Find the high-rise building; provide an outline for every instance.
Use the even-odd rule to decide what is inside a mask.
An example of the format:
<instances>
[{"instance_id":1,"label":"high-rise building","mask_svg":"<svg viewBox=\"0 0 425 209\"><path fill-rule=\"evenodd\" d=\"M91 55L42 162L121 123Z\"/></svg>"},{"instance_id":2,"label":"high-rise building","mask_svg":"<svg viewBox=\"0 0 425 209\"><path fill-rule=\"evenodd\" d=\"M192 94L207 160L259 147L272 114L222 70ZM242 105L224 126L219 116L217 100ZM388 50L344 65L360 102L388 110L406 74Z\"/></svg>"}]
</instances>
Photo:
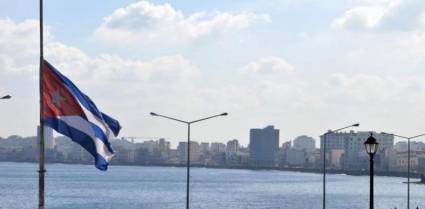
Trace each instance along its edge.
<instances>
[{"instance_id":1,"label":"high-rise building","mask_svg":"<svg viewBox=\"0 0 425 209\"><path fill-rule=\"evenodd\" d=\"M206 142L202 142L200 145L201 153L205 155L209 153L208 152L210 151L210 144Z\"/></svg>"},{"instance_id":2,"label":"high-rise building","mask_svg":"<svg viewBox=\"0 0 425 209\"><path fill-rule=\"evenodd\" d=\"M326 150L326 157L328 162L330 163L331 153L335 153L335 150L341 150L344 152L339 154L343 158L340 161L344 170L351 171L355 171L365 169L367 169L368 161L368 157L364 147L364 143L371 133L373 134L379 144L379 149L375 157L375 165L377 170L384 170L388 169L387 155L387 151L393 149L394 140L394 136L390 135L377 133L368 131L359 132L349 131L351 132L346 132L328 133L326 136L327 143ZM323 147L323 135L321 138L321 150ZM338 159L333 159L334 162L338 161Z\"/></svg>"},{"instance_id":3,"label":"high-rise building","mask_svg":"<svg viewBox=\"0 0 425 209\"><path fill-rule=\"evenodd\" d=\"M226 150L226 145L223 143L217 142L213 142L212 144L211 142L210 151L213 153L222 153L223 151L223 154Z\"/></svg>"},{"instance_id":4,"label":"high-rise building","mask_svg":"<svg viewBox=\"0 0 425 209\"><path fill-rule=\"evenodd\" d=\"M353 131L349 131L351 132L330 132L326 133L326 162L328 166L338 167L342 167L342 165L336 166L338 165L330 165L331 163L331 159L333 150L337 150L337 152L344 150L345 146L345 142L349 140L350 138L355 136L355 132ZM323 135L321 136L320 137L320 163L324 162L323 161L323 147L324 135ZM339 162L343 162L341 158ZM332 160L336 161L335 159Z\"/></svg>"},{"instance_id":5,"label":"high-rise building","mask_svg":"<svg viewBox=\"0 0 425 209\"><path fill-rule=\"evenodd\" d=\"M293 140L293 148L299 150L303 150L309 153L310 153L314 152L315 148L315 142L314 138L307 136L303 135L298 137Z\"/></svg>"},{"instance_id":6,"label":"high-rise building","mask_svg":"<svg viewBox=\"0 0 425 209\"><path fill-rule=\"evenodd\" d=\"M268 126L263 129L250 129L250 143L249 147L250 155L250 164L256 166L274 166L276 163L276 159L278 154L279 146L279 130L274 128L274 126Z\"/></svg>"},{"instance_id":7,"label":"high-rise building","mask_svg":"<svg viewBox=\"0 0 425 209\"><path fill-rule=\"evenodd\" d=\"M368 157L364 147L364 143L371 133L373 133L373 137L376 139L379 144L378 150L375 157L375 165L377 170L387 170L388 168L387 156L386 155L387 151L392 149L394 144L394 135L383 134L372 132L358 132L349 136L352 137L345 141L344 154L343 165L344 163L344 170L353 170L368 169ZM363 158L365 160L358 160Z\"/></svg>"},{"instance_id":8,"label":"high-rise building","mask_svg":"<svg viewBox=\"0 0 425 209\"><path fill-rule=\"evenodd\" d=\"M348 140L352 135L356 135L355 134L354 130L349 132L338 132L334 133L328 132L326 135L326 151L329 152L330 150L337 149L339 150L344 149L345 144L344 144L346 140ZM320 149L323 149L323 143L324 137L322 136L324 135L320 136Z\"/></svg>"},{"instance_id":9,"label":"high-rise building","mask_svg":"<svg viewBox=\"0 0 425 209\"><path fill-rule=\"evenodd\" d=\"M168 159L169 155L170 147L170 142L166 141L164 138L160 138L158 142L158 150L162 159Z\"/></svg>"},{"instance_id":10,"label":"high-rise building","mask_svg":"<svg viewBox=\"0 0 425 209\"><path fill-rule=\"evenodd\" d=\"M292 141L291 143L291 141L287 141L287 142L282 143L282 148L281 146L282 150L286 150L291 148Z\"/></svg>"},{"instance_id":11,"label":"high-rise building","mask_svg":"<svg viewBox=\"0 0 425 209\"><path fill-rule=\"evenodd\" d=\"M199 163L200 161L200 147L198 142L192 141L190 143L190 159L191 163ZM179 142L177 149L178 154L179 162L183 164L186 163L187 159L187 142Z\"/></svg>"},{"instance_id":12,"label":"high-rise building","mask_svg":"<svg viewBox=\"0 0 425 209\"><path fill-rule=\"evenodd\" d=\"M236 155L238 151L239 147L239 143L237 139L233 139L235 140L231 140L227 142L226 150L226 154L229 156L232 155Z\"/></svg>"},{"instance_id":13,"label":"high-rise building","mask_svg":"<svg viewBox=\"0 0 425 209\"><path fill-rule=\"evenodd\" d=\"M285 155L286 164L290 166L304 166L307 161L306 158L306 151L299 149L290 148L285 151Z\"/></svg>"},{"instance_id":14,"label":"high-rise building","mask_svg":"<svg viewBox=\"0 0 425 209\"><path fill-rule=\"evenodd\" d=\"M144 141L141 143L141 147L142 147L148 151L149 153L153 153L156 148L157 150L158 146L158 142L153 140L147 140L149 141Z\"/></svg>"},{"instance_id":15,"label":"high-rise building","mask_svg":"<svg viewBox=\"0 0 425 209\"><path fill-rule=\"evenodd\" d=\"M238 164L238 161L239 143L237 139L235 139L227 142L225 158L226 158L226 164L230 165L234 165Z\"/></svg>"},{"instance_id":16,"label":"high-rise building","mask_svg":"<svg viewBox=\"0 0 425 209\"><path fill-rule=\"evenodd\" d=\"M412 141L410 143L410 150L411 152L418 151L425 151L425 143L422 142ZM399 141L401 142L397 142L394 146L394 149L398 152L407 152L408 150L408 146L406 141Z\"/></svg>"},{"instance_id":17,"label":"high-rise building","mask_svg":"<svg viewBox=\"0 0 425 209\"><path fill-rule=\"evenodd\" d=\"M408 142L402 141L395 143L394 147L395 151L400 152L407 152L408 148L407 143Z\"/></svg>"},{"instance_id":18,"label":"high-rise building","mask_svg":"<svg viewBox=\"0 0 425 209\"><path fill-rule=\"evenodd\" d=\"M177 149L177 153L178 157L180 163L183 163L187 161L187 142L179 142Z\"/></svg>"}]
</instances>

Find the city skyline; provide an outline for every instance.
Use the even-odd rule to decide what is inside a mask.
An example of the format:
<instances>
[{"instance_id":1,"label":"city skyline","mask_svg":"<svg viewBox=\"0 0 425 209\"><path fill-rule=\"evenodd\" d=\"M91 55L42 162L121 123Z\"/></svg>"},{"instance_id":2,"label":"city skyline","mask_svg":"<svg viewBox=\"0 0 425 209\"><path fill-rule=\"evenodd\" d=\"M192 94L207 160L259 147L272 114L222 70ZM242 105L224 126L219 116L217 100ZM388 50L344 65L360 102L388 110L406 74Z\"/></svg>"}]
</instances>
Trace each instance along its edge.
<instances>
[{"instance_id":1,"label":"city skyline","mask_svg":"<svg viewBox=\"0 0 425 209\"><path fill-rule=\"evenodd\" d=\"M180 139L175 137L169 138L162 136L120 136L113 139L118 140L127 140L133 143L142 143L148 141L155 141L161 139L169 140L170 144L170 148L176 149L180 143L188 141L184 138ZM206 137L201 138L203 139L192 138L191 141L199 143L226 143L233 140L237 140L239 146L245 147L249 147L250 135L250 130L255 129L261 130L270 127L277 128L278 132L282 132L280 128L273 125L269 125L262 127L254 127L247 130L248 139L247 143L243 143L244 141L243 139L233 138L229 137L221 139L209 139ZM300 134L293 138L284 138L278 137L279 143L279 147L286 146L283 144L289 143L294 146L293 142L298 139L302 138L306 138L314 140L314 149L320 149L321 144L321 140L322 135L316 137L305 134ZM45 127L45 132L47 132L46 138L48 147L51 147L51 138L59 138L64 137L58 133L54 130L49 127ZM357 128L336 132L341 135L352 133L361 133L364 135L368 135L369 133L384 134L377 131L370 131L358 130ZM398 145L398 149L407 149L407 144L406 140L398 137L392 139L394 145ZM22 135L18 133L7 136L0 136L0 139L5 139L9 137L17 136L27 138L35 137L38 135L39 127L38 125L33 135ZM418 144L425 143L425 140L419 138L411 142L413 145Z\"/></svg>"},{"instance_id":2,"label":"city skyline","mask_svg":"<svg viewBox=\"0 0 425 209\"><path fill-rule=\"evenodd\" d=\"M315 148L315 142L313 138L303 135L298 137L290 142L279 143L279 130L270 125L261 129L255 128L250 130L250 146L242 146L237 139L229 140L225 143L211 141L205 142L191 141L191 166L251 169L263 168L294 171L321 172L322 148ZM367 158L363 142L373 133L380 145L376 159L376 170L385 175L391 175L396 176L403 175L406 167L408 149L405 141L395 142L393 135L377 133L373 131L350 131L330 133L326 136L329 141L326 154L328 168L337 172L355 175L364 174L367 169ZM176 148L171 147L172 143L166 139L162 138L140 142L135 142L133 138L123 138L110 141L116 152L112 161L112 165L167 166L181 166L186 165L187 151L187 141L180 141ZM52 129L45 128L46 159L48 163L85 164L91 164L93 160L88 152L65 136L53 137ZM7 138L0 138L0 161L13 162L37 162L38 156L38 136L22 137L14 135ZM425 171L425 142L411 141L412 170L417 174Z\"/></svg>"},{"instance_id":3,"label":"city skyline","mask_svg":"<svg viewBox=\"0 0 425 209\"><path fill-rule=\"evenodd\" d=\"M216 1L207 3L194 1L145 1L127 0L104 3L100 1L46 1L45 26L45 57L73 80L97 102L98 106L123 122L122 136L159 136L167 138L185 138L185 129L173 122L157 121L148 115L153 111L189 120L226 111L231 114L221 121L210 121L194 126L193 137L198 139L207 138L216 139L237 138L246 144L249 137L245 130L273 124L282 130L281 138L285 140L294 138L302 133L316 138L330 129L355 122L362 123L361 130L376 130L413 135L421 131L422 120L417 115L425 114L424 100L425 81L423 49L425 33L423 17L425 6L423 1L368 0L356 1L330 1L324 2L274 0L268 1ZM13 95L13 99L1 103L0 135L5 136L14 134L31 135L38 121L37 63L38 59L38 26L37 1L16 0L0 2L0 43L4 46L0 51L0 92ZM76 16L85 21L76 21Z\"/></svg>"},{"instance_id":4,"label":"city skyline","mask_svg":"<svg viewBox=\"0 0 425 209\"><path fill-rule=\"evenodd\" d=\"M170 140L171 144L171 148L177 148L178 144L185 141L184 137L180 138L176 137L172 137L168 138L164 136L131 136L121 135L115 139L123 139L132 140L136 143L141 143L145 141L164 139ZM214 139L206 137L193 138L190 140L201 143L203 142L212 143L210 142L226 143L230 140L234 140L234 139L238 140L240 145L246 147L249 145L249 128L247 134L247 140L236 138L229 137L225 138ZM280 147L284 143L288 142L292 142L296 139L300 137L308 137L313 139L315 143L315 149L320 148L320 140L321 135L317 136L313 136L301 133L293 138L285 138L279 137ZM17 133L5 136L0 136L0 138L7 138L11 136L32 137L37 136L37 131L35 131L34 134L27 135L23 135L19 133ZM366 133L371 131L367 131L357 128L355 129L349 129L346 131L341 131L337 133L361 132ZM396 137L393 142L397 143L406 144L405 140L401 138ZM53 130L49 128L53 133L54 138L61 137L62 135ZM261 129L265 127L272 126L276 127L277 129L282 130L278 127L274 125L265 125L267 126L251 128L251 129L255 129L257 128ZM425 143L425 139L420 138L413 141L419 143Z\"/></svg>"}]
</instances>

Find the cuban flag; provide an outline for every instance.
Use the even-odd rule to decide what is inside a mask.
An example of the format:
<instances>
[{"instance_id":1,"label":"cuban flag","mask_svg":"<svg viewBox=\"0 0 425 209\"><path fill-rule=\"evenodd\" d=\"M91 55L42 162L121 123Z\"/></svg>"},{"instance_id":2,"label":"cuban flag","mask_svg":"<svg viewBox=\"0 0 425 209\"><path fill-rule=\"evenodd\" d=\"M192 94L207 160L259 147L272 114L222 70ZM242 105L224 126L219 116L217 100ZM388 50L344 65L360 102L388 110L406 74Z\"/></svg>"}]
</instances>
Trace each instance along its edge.
<instances>
[{"instance_id":1,"label":"cuban flag","mask_svg":"<svg viewBox=\"0 0 425 209\"><path fill-rule=\"evenodd\" d=\"M91 99L77 88L72 82L46 61L43 61L42 67L43 77L43 102L44 106L43 115L43 124L72 139L75 142L79 144L93 156L95 160L95 167L103 171L107 170L108 165L114 154L114 152L109 141L110 138L118 135L121 127L118 121L103 113L99 110Z\"/></svg>"}]
</instances>

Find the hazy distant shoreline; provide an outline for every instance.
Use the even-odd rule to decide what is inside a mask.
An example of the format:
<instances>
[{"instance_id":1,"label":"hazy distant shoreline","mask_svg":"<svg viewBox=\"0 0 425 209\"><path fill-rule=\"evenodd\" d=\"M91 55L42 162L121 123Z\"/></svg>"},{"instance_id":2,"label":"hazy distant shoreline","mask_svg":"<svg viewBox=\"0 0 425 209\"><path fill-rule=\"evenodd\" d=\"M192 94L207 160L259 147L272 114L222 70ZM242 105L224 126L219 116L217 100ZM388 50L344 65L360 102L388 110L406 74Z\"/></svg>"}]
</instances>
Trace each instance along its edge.
<instances>
[{"instance_id":1,"label":"hazy distant shoreline","mask_svg":"<svg viewBox=\"0 0 425 209\"><path fill-rule=\"evenodd\" d=\"M283 167L264 167L242 166L209 166L194 164L190 167L199 168L227 169L250 170L264 170L283 171L300 172L305 173L309 173L322 174L322 169L305 168ZM129 164L122 163L120 164L115 164L111 163L110 166L128 166L151 167L186 167L186 165L176 164ZM327 170L327 174L343 174L353 176L365 176L369 175L368 171L363 171L349 172L337 170ZM389 172L375 171L376 176L401 177L407 177L407 172ZM47 164L84 165L92 165L92 163L83 163L61 162L47 162ZM38 164L38 162L18 161L0 161L0 162L21 163L27 163ZM411 173L411 178L420 178L421 174L417 173Z\"/></svg>"}]
</instances>

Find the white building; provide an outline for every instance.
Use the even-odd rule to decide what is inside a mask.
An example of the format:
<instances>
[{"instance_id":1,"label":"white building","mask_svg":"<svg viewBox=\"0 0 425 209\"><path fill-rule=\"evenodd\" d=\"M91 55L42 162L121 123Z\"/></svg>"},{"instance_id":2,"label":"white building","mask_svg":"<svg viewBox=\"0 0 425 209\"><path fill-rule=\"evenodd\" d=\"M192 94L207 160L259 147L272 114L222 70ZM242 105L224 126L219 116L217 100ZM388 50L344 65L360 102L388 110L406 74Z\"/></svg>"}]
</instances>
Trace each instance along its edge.
<instances>
[{"instance_id":1,"label":"white building","mask_svg":"<svg viewBox=\"0 0 425 209\"><path fill-rule=\"evenodd\" d=\"M368 157L364 145L365 140L370 136L371 132L357 132L357 133L350 138L350 139L345 142L344 153L344 164L345 170L367 169L368 163ZM379 144L378 150L375 157L376 169L381 170L388 170L388 162L386 162L387 157L385 152L392 149L394 144L394 137L391 135L377 133L373 133L373 137L376 139ZM367 160L358 160L362 157Z\"/></svg>"},{"instance_id":2,"label":"white building","mask_svg":"<svg viewBox=\"0 0 425 209\"><path fill-rule=\"evenodd\" d=\"M158 149L158 142L154 140L147 140L149 141L144 141L141 143L141 147L146 149L146 151L147 149L149 153L153 153L154 151L154 150Z\"/></svg>"},{"instance_id":3,"label":"white building","mask_svg":"<svg viewBox=\"0 0 425 209\"><path fill-rule=\"evenodd\" d=\"M205 155L206 154L210 151L210 144L206 142L202 142L200 145L201 153Z\"/></svg>"},{"instance_id":4,"label":"white building","mask_svg":"<svg viewBox=\"0 0 425 209\"><path fill-rule=\"evenodd\" d=\"M410 146L410 150L413 151L425 151L425 143L421 142L413 141L411 141ZM407 152L408 150L408 145L406 141L399 141L394 145L394 149L398 152Z\"/></svg>"},{"instance_id":5,"label":"white building","mask_svg":"<svg viewBox=\"0 0 425 209\"><path fill-rule=\"evenodd\" d=\"M226 150L226 145L224 143L214 142L212 144L211 142L210 150L212 153L216 153L225 152Z\"/></svg>"},{"instance_id":6,"label":"white building","mask_svg":"<svg viewBox=\"0 0 425 209\"><path fill-rule=\"evenodd\" d=\"M304 150L296 149L292 148L286 150L285 153L286 164L290 166L303 166L307 161L306 151Z\"/></svg>"},{"instance_id":7,"label":"white building","mask_svg":"<svg viewBox=\"0 0 425 209\"><path fill-rule=\"evenodd\" d=\"M169 158L170 146L171 146L169 141L167 141L163 138L160 138L158 142L158 150L160 154L163 159L167 159Z\"/></svg>"},{"instance_id":8,"label":"white building","mask_svg":"<svg viewBox=\"0 0 425 209\"><path fill-rule=\"evenodd\" d=\"M200 147L198 142L192 141L190 143L190 159L191 163L199 163L200 161ZM187 142L179 142L177 149L179 162L182 163L186 163L187 159Z\"/></svg>"},{"instance_id":9,"label":"white building","mask_svg":"<svg viewBox=\"0 0 425 209\"><path fill-rule=\"evenodd\" d=\"M234 139L235 140L231 140L227 142L226 150L226 154L229 156L232 155L236 155L239 149L239 144L238 140Z\"/></svg>"},{"instance_id":10,"label":"white building","mask_svg":"<svg viewBox=\"0 0 425 209\"><path fill-rule=\"evenodd\" d=\"M342 162L344 170L364 170L368 168L368 157L364 147L364 143L371 133L373 134L379 144L379 148L376 156L375 157L376 169L381 170L388 170L387 151L392 149L394 144L394 137L390 135L367 131L359 132L349 131L351 132L346 132L328 133L326 136L327 144L326 151L327 161L330 162L330 157L333 150L344 150L341 154L343 157ZM323 146L323 136L321 136L321 149ZM336 163L337 159L331 159Z\"/></svg>"},{"instance_id":11,"label":"white building","mask_svg":"<svg viewBox=\"0 0 425 209\"><path fill-rule=\"evenodd\" d=\"M314 138L307 136L303 135L298 137L293 140L293 147L294 149L303 150L310 153L314 152L315 148L315 142Z\"/></svg>"},{"instance_id":12,"label":"white building","mask_svg":"<svg viewBox=\"0 0 425 209\"><path fill-rule=\"evenodd\" d=\"M399 142L395 143L394 148L395 151L398 152L406 152L407 150L407 142L401 141L403 142Z\"/></svg>"}]
</instances>

